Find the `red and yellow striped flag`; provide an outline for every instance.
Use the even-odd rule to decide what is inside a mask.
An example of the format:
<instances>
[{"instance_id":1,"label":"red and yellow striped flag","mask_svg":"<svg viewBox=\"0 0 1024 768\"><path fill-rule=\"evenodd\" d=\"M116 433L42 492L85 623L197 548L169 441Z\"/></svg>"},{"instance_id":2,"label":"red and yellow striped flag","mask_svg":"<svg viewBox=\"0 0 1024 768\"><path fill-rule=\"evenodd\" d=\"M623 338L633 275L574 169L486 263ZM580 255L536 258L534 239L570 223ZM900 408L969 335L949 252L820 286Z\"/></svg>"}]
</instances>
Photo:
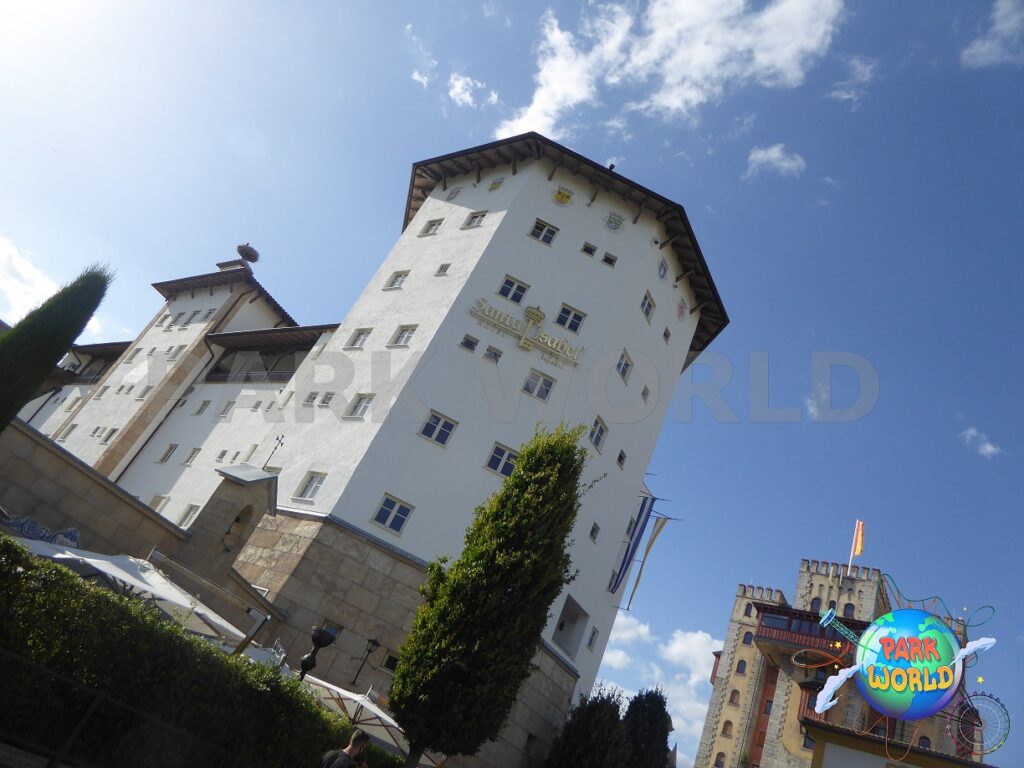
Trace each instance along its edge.
<instances>
[{"instance_id":1,"label":"red and yellow striped flag","mask_svg":"<svg viewBox=\"0 0 1024 768\"><path fill-rule=\"evenodd\" d=\"M857 556L862 554L864 539L864 523L858 519L856 522L852 548L852 556Z\"/></svg>"}]
</instances>

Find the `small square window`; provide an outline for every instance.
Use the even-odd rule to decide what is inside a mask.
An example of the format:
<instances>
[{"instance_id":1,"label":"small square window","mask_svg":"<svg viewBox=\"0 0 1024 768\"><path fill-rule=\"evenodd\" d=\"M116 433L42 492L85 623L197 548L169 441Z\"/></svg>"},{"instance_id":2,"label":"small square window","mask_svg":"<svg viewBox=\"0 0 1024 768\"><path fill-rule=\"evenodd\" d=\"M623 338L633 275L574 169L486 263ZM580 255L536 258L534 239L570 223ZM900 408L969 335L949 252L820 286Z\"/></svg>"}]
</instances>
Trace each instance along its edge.
<instances>
[{"instance_id":1,"label":"small square window","mask_svg":"<svg viewBox=\"0 0 1024 768\"><path fill-rule=\"evenodd\" d=\"M194 413L193 415L199 415L205 412L212 402L209 400L203 400L200 405Z\"/></svg>"},{"instance_id":2,"label":"small square window","mask_svg":"<svg viewBox=\"0 0 1024 768\"><path fill-rule=\"evenodd\" d=\"M596 628L592 628L589 638L587 642L587 648L592 651L593 651L596 645L599 634L599 630L595 627Z\"/></svg>"},{"instance_id":3,"label":"small square window","mask_svg":"<svg viewBox=\"0 0 1024 768\"><path fill-rule=\"evenodd\" d=\"M303 402L303 406L313 406L317 400L320 395L320 391L310 391L306 396Z\"/></svg>"},{"instance_id":4,"label":"small square window","mask_svg":"<svg viewBox=\"0 0 1024 768\"><path fill-rule=\"evenodd\" d=\"M201 310L194 310L189 316L181 325L181 328L184 328L191 324L196 318L200 314Z\"/></svg>"},{"instance_id":5,"label":"small square window","mask_svg":"<svg viewBox=\"0 0 1024 768\"><path fill-rule=\"evenodd\" d=\"M607 432L607 426L600 417L597 417L593 423L589 438L595 448L600 449Z\"/></svg>"},{"instance_id":6,"label":"small square window","mask_svg":"<svg viewBox=\"0 0 1024 768\"><path fill-rule=\"evenodd\" d=\"M363 418L369 409L374 398L374 394L358 394L348 412L348 416L354 418Z\"/></svg>"},{"instance_id":7,"label":"small square window","mask_svg":"<svg viewBox=\"0 0 1024 768\"><path fill-rule=\"evenodd\" d=\"M511 475L515 467L515 463L519 457L517 453L506 447L496 443L485 467L506 477Z\"/></svg>"},{"instance_id":8,"label":"small square window","mask_svg":"<svg viewBox=\"0 0 1024 768\"><path fill-rule=\"evenodd\" d=\"M192 448L190 452L186 458L182 463L187 466L192 465L194 461L202 450L199 448Z\"/></svg>"},{"instance_id":9,"label":"small square window","mask_svg":"<svg viewBox=\"0 0 1024 768\"><path fill-rule=\"evenodd\" d=\"M153 389L153 385L146 385L135 398L137 400L144 400Z\"/></svg>"},{"instance_id":10,"label":"small square window","mask_svg":"<svg viewBox=\"0 0 1024 768\"><path fill-rule=\"evenodd\" d=\"M408 270L404 271L394 272L388 280L385 286L385 290L393 290L402 288L410 272Z\"/></svg>"},{"instance_id":11,"label":"small square window","mask_svg":"<svg viewBox=\"0 0 1024 768\"><path fill-rule=\"evenodd\" d=\"M226 449L218 452L216 459L217 462L222 462L225 458L228 452Z\"/></svg>"},{"instance_id":12,"label":"small square window","mask_svg":"<svg viewBox=\"0 0 1024 768\"><path fill-rule=\"evenodd\" d=\"M650 293L646 291L641 304L641 309L646 319L650 322L655 307L655 303Z\"/></svg>"},{"instance_id":13,"label":"small square window","mask_svg":"<svg viewBox=\"0 0 1024 768\"><path fill-rule=\"evenodd\" d=\"M478 343L478 339L469 335L465 335L460 343L461 347L473 353L477 347Z\"/></svg>"},{"instance_id":14,"label":"small square window","mask_svg":"<svg viewBox=\"0 0 1024 768\"><path fill-rule=\"evenodd\" d=\"M607 252L606 251L602 258L602 263L610 267L614 268L617 261L617 257Z\"/></svg>"},{"instance_id":15,"label":"small square window","mask_svg":"<svg viewBox=\"0 0 1024 768\"><path fill-rule=\"evenodd\" d=\"M462 228L473 228L481 226L487 214L487 211L479 212L480 211L471 213Z\"/></svg>"},{"instance_id":16,"label":"small square window","mask_svg":"<svg viewBox=\"0 0 1024 768\"><path fill-rule=\"evenodd\" d=\"M318 406L321 407L328 407L334 398L336 393L334 392L325 392L320 399Z\"/></svg>"},{"instance_id":17,"label":"small square window","mask_svg":"<svg viewBox=\"0 0 1024 768\"><path fill-rule=\"evenodd\" d=\"M178 444L170 444L165 450L164 452L157 461L157 463L167 463L174 453L178 447Z\"/></svg>"},{"instance_id":18,"label":"small square window","mask_svg":"<svg viewBox=\"0 0 1024 768\"><path fill-rule=\"evenodd\" d=\"M813 750L814 748L814 740L810 733L805 731L802 745L804 749Z\"/></svg>"},{"instance_id":19,"label":"small square window","mask_svg":"<svg viewBox=\"0 0 1024 768\"><path fill-rule=\"evenodd\" d=\"M440 265L435 273L435 276L447 276L451 263L444 263Z\"/></svg>"},{"instance_id":20,"label":"small square window","mask_svg":"<svg viewBox=\"0 0 1024 768\"><path fill-rule=\"evenodd\" d=\"M625 464L626 460L626 456L625 452L620 450L617 457L617 465L621 468L619 469L624 469Z\"/></svg>"},{"instance_id":21,"label":"small square window","mask_svg":"<svg viewBox=\"0 0 1024 768\"><path fill-rule=\"evenodd\" d=\"M235 406L235 401L228 401L223 407L217 416L226 416L231 410Z\"/></svg>"},{"instance_id":22,"label":"small square window","mask_svg":"<svg viewBox=\"0 0 1024 768\"><path fill-rule=\"evenodd\" d=\"M110 428L104 436L101 441L102 444L109 444L110 441L115 435L119 430L118 428ZM70 433L70 429L64 436L66 437ZM75 425L72 425L72 429Z\"/></svg>"},{"instance_id":23,"label":"small square window","mask_svg":"<svg viewBox=\"0 0 1024 768\"><path fill-rule=\"evenodd\" d=\"M137 347L132 349L125 359L126 363L134 360L138 355L141 351L141 347Z\"/></svg>"},{"instance_id":24,"label":"small square window","mask_svg":"<svg viewBox=\"0 0 1024 768\"><path fill-rule=\"evenodd\" d=\"M217 308L208 309L201 319L202 321L209 320L215 313Z\"/></svg>"},{"instance_id":25,"label":"small square window","mask_svg":"<svg viewBox=\"0 0 1024 768\"><path fill-rule=\"evenodd\" d=\"M581 249L581 253L587 256L591 257L595 256L596 252L596 246L590 243L585 242Z\"/></svg>"},{"instance_id":26,"label":"small square window","mask_svg":"<svg viewBox=\"0 0 1024 768\"><path fill-rule=\"evenodd\" d=\"M649 398L650 392L649 388L646 386L644 386L641 392L641 397L644 403L647 403Z\"/></svg>"},{"instance_id":27,"label":"small square window","mask_svg":"<svg viewBox=\"0 0 1024 768\"><path fill-rule=\"evenodd\" d=\"M97 393L94 397L94 399L101 399L104 394L109 390L110 386L104 386L99 389Z\"/></svg>"},{"instance_id":28,"label":"small square window","mask_svg":"<svg viewBox=\"0 0 1024 768\"><path fill-rule=\"evenodd\" d=\"M530 237L546 244L551 244L557 235L558 229L555 227L537 218L529 234Z\"/></svg>"},{"instance_id":29,"label":"small square window","mask_svg":"<svg viewBox=\"0 0 1024 768\"><path fill-rule=\"evenodd\" d=\"M261 400L257 400L252 405L250 410L255 411L259 411L262 406L263 401Z\"/></svg>"},{"instance_id":30,"label":"small square window","mask_svg":"<svg viewBox=\"0 0 1024 768\"><path fill-rule=\"evenodd\" d=\"M594 542L597 542L599 536L600 530L600 525L596 522L592 524L589 535L590 539Z\"/></svg>"},{"instance_id":31,"label":"small square window","mask_svg":"<svg viewBox=\"0 0 1024 768\"><path fill-rule=\"evenodd\" d=\"M632 369L633 365L631 358L624 349L615 367L623 381L628 383L629 375Z\"/></svg>"},{"instance_id":32,"label":"small square window","mask_svg":"<svg viewBox=\"0 0 1024 768\"><path fill-rule=\"evenodd\" d=\"M430 415L421 429L421 435L443 446L446 445L452 433L457 425L457 423L440 413L431 411Z\"/></svg>"},{"instance_id":33,"label":"small square window","mask_svg":"<svg viewBox=\"0 0 1024 768\"><path fill-rule=\"evenodd\" d=\"M177 358L180 354L186 347L186 345L179 345L172 350L169 350L168 358L173 360Z\"/></svg>"},{"instance_id":34,"label":"small square window","mask_svg":"<svg viewBox=\"0 0 1024 768\"><path fill-rule=\"evenodd\" d=\"M525 381L522 390L533 397L546 402L554 385L555 381L549 377L535 370L532 370Z\"/></svg>"},{"instance_id":35,"label":"small square window","mask_svg":"<svg viewBox=\"0 0 1024 768\"><path fill-rule=\"evenodd\" d=\"M563 304L557 317L555 323L573 332L578 332L586 316L585 314L568 305Z\"/></svg>"},{"instance_id":36,"label":"small square window","mask_svg":"<svg viewBox=\"0 0 1024 768\"><path fill-rule=\"evenodd\" d=\"M613 569L607 586L607 591L614 591L615 584L618 576L618 571Z\"/></svg>"},{"instance_id":37,"label":"small square window","mask_svg":"<svg viewBox=\"0 0 1024 768\"><path fill-rule=\"evenodd\" d=\"M668 267L667 262L662 258L658 267L658 275L660 279L664 279L667 275Z\"/></svg>"},{"instance_id":38,"label":"small square window","mask_svg":"<svg viewBox=\"0 0 1024 768\"><path fill-rule=\"evenodd\" d=\"M77 423L73 423L66 428L61 434L58 438L58 441L62 442L74 432L78 425Z\"/></svg>"},{"instance_id":39,"label":"small square window","mask_svg":"<svg viewBox=\"0 0 1024 768\"><path fill-rule=\"evenodd\" d=\"M396 533L400 534L413 508L412 506L386 494L373 519L378 524Z\"/></svg>"},{"instance_id":40,"label":"small square window","mask_svg":"<svg viewBox=\"0 0 1024 768\"><path fill-rule=\"evenodd\" d=\"M158 327L163 326L167 321L171 319L171 314L165 314L156 322L155 326Z\"/></svg>"},{"instance_id":41,"label":"small square window","mask_svg":"<svg viewBox=\"0 0 1024 768\"><path fill-rule=\"evenodd\" d=\"M666 327L663 332L662 336L665 343L669 344L671 336L670 328Z\"/></svg>"},{"instance_id":42,"label":"small square window","mask_svg":"<svg viewBox=\"0 0 1024 768\"><path fill-rule=\"evenodd\" d=\"M418 326L414 325L408 325L404 326L399 326L393 339L390 346L408 346L411 342Z\"/></svg>"},{"instance_id":43,"label":"small square window","mask_svg":"<svg viewBox=\"0 0 1024 768\"><path fill-rule=\"evenodd\" d=\"M346 347L356 349L354 348L362 349L371 334L372 328L361 328L355 330Z\"/></svg>"},{"instance_id":44,"label":"small square window","mask_svg":"<svg viewBox=\"0 0 1024 768\"><path fill-rule=\"evenodd\" d=\"M308 472L302 484L296 493L295 498L307 500L313 500L319 491L326 477L326 474L317 472Z\"/></svg>"},{"instance_id":45,"label":"small square window","mask_svg":"<svg viewBox=\"0 0 1024 768\"><path fill-rule=\"evenodd\" d=\"M174 316L167 325L168 328L180 322L184 316L186 312L180 312L174 315Z\"/></svg>"},{"instance_id":46,"label":"small square window","mask_svg":"<svg viewBox=\"0 0 1024 768\"><path fill-rule=\"evenodd\" d=\"M483 359L497 364L502 356L502 350L492 346L488 346L483 355Z\"/></svg>"},{"instance_id":47,"label":"small square window","mask_svg":"<svg viewBox=\"0 0 1024 768\"><path fill-rule=\"evenodd\" d=\"M506 276L497 293L501 296L519 305L530 286L520 282L514 278Z\"/></svg>"},{"instance_id":48,"label":"small square window","mask_svg":"<svg viewBox=\"0 0 1024 768\"><path fill-rule=\"evenodd\" d=\"M153 510L159 512L166 505L169 500L169 496L159 495L155 495L150 499L149 505Z\"/></svg>"},{"instance_id":49,"label":"small square window","mask_svg":"<svg viewBox=\"0 0 1024 768\"><path fill-rule=\"evenodd\" d=\"M201 507L197 504L189 504L187 506L180 526L187 529L195 519L200 511Z\"/></svg>"},{"instance_id":50,"label":"small square window","mask_svg":"<svg viewBox=\"0 0 1024 768\"><path fill-rule=\"evenodd\" d=\"M443 219L435 219L433 220L429 220L421 231L421 236L432 235L436 234L439 230L443 222Z\"/></svg>"}]
</instances>

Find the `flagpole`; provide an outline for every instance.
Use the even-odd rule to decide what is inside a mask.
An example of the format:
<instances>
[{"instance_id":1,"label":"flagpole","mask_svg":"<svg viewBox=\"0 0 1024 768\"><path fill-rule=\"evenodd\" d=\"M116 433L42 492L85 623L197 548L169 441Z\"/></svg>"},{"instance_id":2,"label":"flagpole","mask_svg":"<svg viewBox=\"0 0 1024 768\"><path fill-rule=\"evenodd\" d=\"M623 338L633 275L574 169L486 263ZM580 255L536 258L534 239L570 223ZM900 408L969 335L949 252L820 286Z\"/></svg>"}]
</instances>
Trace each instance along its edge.
<instances>
[{"instance_id":1,"label":"flagpole","mask_svg":"<svg viewBox=\"0 0 1024 768\"><path fill-rule=\"evenodd\" d=\"M857 540L858 521L855 521L855 529L854 536L851 543L851 547L849 559L848 561L847 576L850 576L852 569L852 560L853 558Z\"/></svg>"}]
</instances>

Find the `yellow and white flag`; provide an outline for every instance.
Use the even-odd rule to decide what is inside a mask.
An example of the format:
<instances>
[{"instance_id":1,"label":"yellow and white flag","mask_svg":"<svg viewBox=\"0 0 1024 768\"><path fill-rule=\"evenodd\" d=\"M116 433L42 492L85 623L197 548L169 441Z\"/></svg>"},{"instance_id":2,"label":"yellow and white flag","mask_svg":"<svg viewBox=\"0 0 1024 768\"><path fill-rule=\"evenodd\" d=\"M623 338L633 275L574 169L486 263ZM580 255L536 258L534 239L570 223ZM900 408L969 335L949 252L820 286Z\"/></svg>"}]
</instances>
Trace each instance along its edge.
<instances>
[{"instance_id":1,"label":"yellow and white flag","mask_svg":"<svg viewBox=\"0 0 1024 768\"><path fill-rule=\"evenodd\" d=\"M864 523L858 519L856 522L852 548L852 556L858 556L862 554L864 539Z\"/></svg>"}]
</instances>

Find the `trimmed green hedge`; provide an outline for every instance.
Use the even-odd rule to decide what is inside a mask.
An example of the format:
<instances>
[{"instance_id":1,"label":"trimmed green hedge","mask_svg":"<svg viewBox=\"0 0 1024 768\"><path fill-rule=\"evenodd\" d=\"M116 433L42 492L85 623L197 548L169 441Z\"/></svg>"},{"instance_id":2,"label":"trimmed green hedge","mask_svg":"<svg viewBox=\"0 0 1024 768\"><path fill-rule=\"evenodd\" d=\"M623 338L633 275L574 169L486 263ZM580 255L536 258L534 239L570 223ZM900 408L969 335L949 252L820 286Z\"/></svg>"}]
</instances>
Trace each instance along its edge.
<instances>
[{"instance_id":1,"label":"trimmed green hedge","mask_svg":"<svg viewBox=\"0 0 1024 768\"><path fill-rule=\"evenodd\" d=\"M92 704L93 711L71 750L72 757L102 766L235 766L274 768L316 766L322 752L346 743L350 725L322 707L297 679L281 676L273 667L226 655L167 619L150 605L90 585L67 568L33 557L9 538L0 534L0 651L0 691L0 739L60 747ZM369 755L372 768L400 766L403 761L374 748ZM97 705L88 689L104 692ZM78 686L57 677L71 678Z\"/></svg>"}]
</instances>

